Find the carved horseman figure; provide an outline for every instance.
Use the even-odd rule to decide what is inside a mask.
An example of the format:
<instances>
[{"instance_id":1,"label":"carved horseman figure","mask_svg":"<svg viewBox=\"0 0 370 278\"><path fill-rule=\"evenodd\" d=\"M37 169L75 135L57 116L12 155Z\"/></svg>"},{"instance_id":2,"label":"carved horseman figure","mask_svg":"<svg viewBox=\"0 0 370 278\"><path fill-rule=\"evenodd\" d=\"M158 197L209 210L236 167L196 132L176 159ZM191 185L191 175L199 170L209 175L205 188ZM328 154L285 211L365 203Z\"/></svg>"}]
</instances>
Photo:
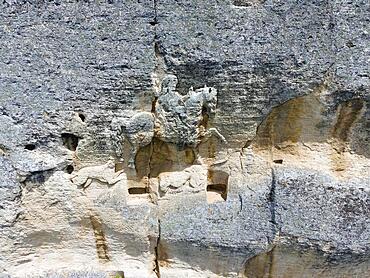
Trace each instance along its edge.
<instances>
[{"instance_id":1,"label":"carved horseman figure","mask_svg":"<svg viewBox=\"0 0 370 278\"><path fill-rule=\"evenodd\" d=\"M216 89L207 87L195 90L191 88L186 96L181 96L176 90L178 80L175 75L167 75L162 82L161 89L157 98L155 105L154 113L145 112L141 112L133 116L126 124L123 128L124 135L126 136L132 147L129 163L129 167L134 168L134 162L136 154L139 148L150 144L154 136L155 137L165 142L176 144L179 148L188 146L194 149L203 141L207 140L214 134L224 142L226 142L225 138L214 128L208 128L207 125L208 120L214 117L217 101L217 93Z\"/></svg>"},{"instance_id":2,"label":"carved horseman figure","mask_svg":"<svg viewBox=\"0 0 370 278\"><path fill-rule=\"evenodd\" d=\"M186 144L186 142L181 142L185 140L183 135L186 134L188 127L186 122L187 116L185 106L183 98L176 90L176 86L178 82L176 75L167 75L162 82L161 89L155 107L154 116L156 120L156 125L155 136L161 140L167 142L177 144L180 146Z\"/></svg>"}]
</instances>

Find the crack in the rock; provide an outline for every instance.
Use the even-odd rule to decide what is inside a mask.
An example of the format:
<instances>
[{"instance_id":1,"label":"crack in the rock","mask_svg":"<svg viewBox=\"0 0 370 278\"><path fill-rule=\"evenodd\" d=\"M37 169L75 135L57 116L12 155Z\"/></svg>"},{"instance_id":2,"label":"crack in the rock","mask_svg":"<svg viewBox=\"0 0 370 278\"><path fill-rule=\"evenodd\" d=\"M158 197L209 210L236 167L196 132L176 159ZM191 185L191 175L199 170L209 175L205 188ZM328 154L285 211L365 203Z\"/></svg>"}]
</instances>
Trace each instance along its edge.
<instances>
[{"instance_id":1,"label":"crack in the rock","mask_svg":"<svg viewBox=\"0 0 370 278\"><path fill-rule=\"evenodd\" d=\"M238 214L239 215L242 213L243 209L243 199L241 194L239 193L238 195L240 206Z\"/></svg>"},{"instance_id":2,"label":"crack in the rock","mask_svg":"<svg viewBox=\"0 0 370 278\"><path fill-rule=\"evenodd\" d=\"M158 32L157 25L159 24L158 19L158 4L157 0L153 0L154 16L154 17L153 21L151 25L153 25L154 37L153 41L155 65L153 75L154 83L154 87L155 91L159 91L160 89L160 81L164 75L166 71L166 64L164 58L162 54L161 47L158 36Z\"/></svg>"},{"instance_id":3,"label":"crack in the rock","mask_svg":"<svg viewBox=\"0 0 370 278\"><path fill-rule=\"evenodd\" d=\"M158 238L157 236L156 246L154 247L155 253L155 272L158 278L160 278L160 273L159 256L159 250L161 234L161 225L159 217L158 220Z\"/></svg>"},{"instance_id":4,"label":"crack in the rock","mask_svg":"<svg viewBox=\"0 0 370 278\"><path fill-rule=\"evenodd\" d=\"M242 149L239 154L239 161L242 175L243 174L244 176L244 167L242 159L243 155L243 149Z\"/></svg>"},{"instance_id":5,"label":"crack in the rock","mask_svg":"<svg viewBox=\"0 0 370 278\"><path fill-rule=\"evenodd\" d=\"M157 0L153 0L154 16L153 25L156 26L154 25L158 24L158 4Z\"/></svg>"},{"instance_id":6,"label":"crack in the rock","mask_svg":"<svg viewBox=\"0 0 370 278\"><path fill-rule=\"evenodd\" d=\"M273 232L272 238L269 238L269 243L272 244L275 238L277 234L278 235L280 228L279 229L278 224L276 221L276 178L275 171L273 167L271 167L271 170L272 178L270 191L268 196L269 208L271 216L270 222L272 223L272 234Z\"/></svg>"},{"instance_id":7,"label":"crack in the rock","mask_svg":"<svg viewBox=\"0 0 370 278\"><path fill-rule=\"evenodd\" d=\"M160 82L161 76L165 74L166 65L163 57L160 50L160 46L157 33L158 17L158 4L157 0L153 0L154 16L152 23L154 31L154 41L153 45L154 49L155 66L154 71L154 89L155 93L154 98L152 102L152 113L156 112L155 111L155 107L157 103L158 96L156 94L156 90L160 90ZM155 247L154 248L154 253L155 259L154 257L155 268L154 270L157 277L160 278L159 252L160 241L161 235L161 225L159 217L157 215L158 230L158 234ZM148 174L147 172L148 179L148 183L150 182L152 167L152 163L154 151L154 142L152 139L150 152L150 157L148 163Z\"/></svg>"}]
</instances>

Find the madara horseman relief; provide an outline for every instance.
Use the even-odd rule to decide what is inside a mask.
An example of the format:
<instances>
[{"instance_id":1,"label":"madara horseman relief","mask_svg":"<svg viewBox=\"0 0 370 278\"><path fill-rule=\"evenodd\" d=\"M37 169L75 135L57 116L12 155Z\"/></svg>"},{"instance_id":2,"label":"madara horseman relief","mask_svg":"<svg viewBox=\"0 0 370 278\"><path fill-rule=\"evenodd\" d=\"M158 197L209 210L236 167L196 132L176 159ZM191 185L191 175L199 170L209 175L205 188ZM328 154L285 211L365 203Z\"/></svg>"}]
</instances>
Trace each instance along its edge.
<instances>
[{"instance_id":1,"label":"madara horseman relief","mask_svg":"<svg viewBox=\"0 0 370 278\"><path fill-rule=\"evenodd\" d=\"M131 150L128 165L131 168L135 168L135 157L139 149L148 145L156 138L164 142L176 144L180 150L190 146L196 153L198 161L200 156L196 150L200 143L206 141L213 135L219 138L221 141L226 142L224 136L215 128L207 128L206 122L213 119L215 115L217 102L217 89L205 86L204 88L196 89L190 88L186 95L182 95L175 90L179 79L174 75L168 75L162 80L160 92L156 95L153 112L139 112L129 119L127 123L117 130L120 134L118 138L126 137L131 146Z\"/></svg>"}]
</instances>

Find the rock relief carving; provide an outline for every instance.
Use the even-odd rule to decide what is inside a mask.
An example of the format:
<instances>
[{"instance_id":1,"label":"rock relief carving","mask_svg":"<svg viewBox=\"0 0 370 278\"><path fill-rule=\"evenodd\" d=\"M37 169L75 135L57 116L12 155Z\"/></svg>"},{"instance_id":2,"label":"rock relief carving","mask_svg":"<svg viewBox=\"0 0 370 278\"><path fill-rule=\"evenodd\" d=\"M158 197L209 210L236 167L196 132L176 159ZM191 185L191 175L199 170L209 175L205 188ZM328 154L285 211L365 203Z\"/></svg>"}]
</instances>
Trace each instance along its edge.
<instances>
[{"instance_id":1,"label":"rock relief carving","mask_svg":"<svg viewBox=\"0 0 370 278\"><path fill-rule=\"evenodd\" d=\"M131 152L129 162L129 167L134 168L135 157L138 149L151 143L154 137L168 143L176 144L179 148L190 147L196 149L200 143L206 141L213 135L217 136L221 141L226 142L224 136L215 128L207 128L207 121L215 116L217 101L217 89L205 86L204 88L196 89L190 88L189 92L185 95L180 94L175 90L179 79L174 75L168 75L162 80L161 90L156 96L156 100L154 108L152 112L140 112L133 116L123 127L123 132L131 145Z\"/></svg>"},{"instance_id":2,"label":"rock relief carving","mask_svg":"<svg viewBox=\"0 0 370 278\"><path fill-rule=\"evenodd\" d=\"M86 188L91 184L93 180L96 180L105 183L109 185L113 185L121 181L126 181L126 176L122 170L115 172L114 168L114 164L111 160L105 164L96 166L91 166L85 167L79 170L75 175L71 177L71 181L78 186Z\"/></svg>"},{"instance_id":3,"label":"rock relief carving","mask_svg":"<svg viewBox=\"0 0 370 278\"><path fill-rule=\"evenodd\" d=\"M188 190L193 191L198 191L202 190L207 182L207 170L203 166L199 165L194 165L187 168L183 171L167 172L160 174L158 178L159 184L159 188L162 193L165 193L170 190L180 191L184 191Z\"/></svg>"}]
</instances>

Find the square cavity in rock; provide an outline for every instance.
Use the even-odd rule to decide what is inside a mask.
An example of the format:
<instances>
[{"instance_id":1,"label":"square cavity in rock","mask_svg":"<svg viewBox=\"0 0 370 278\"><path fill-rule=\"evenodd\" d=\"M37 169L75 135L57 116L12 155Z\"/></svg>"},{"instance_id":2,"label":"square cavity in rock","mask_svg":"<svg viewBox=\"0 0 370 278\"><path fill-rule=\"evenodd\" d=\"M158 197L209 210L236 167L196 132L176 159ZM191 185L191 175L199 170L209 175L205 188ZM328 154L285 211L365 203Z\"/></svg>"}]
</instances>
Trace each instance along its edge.
<instances>
[{"instance_id":1,"label":"square cavity in rock","mask_svg":"<svg viewBox=\"0 0 370 278\"><path fill-rule=\"evenodd\" d=\"M226 172L218 170L209 170L208 173L208 183L206 191L207 197L207 201L209 204L217 202L221 202L226 201L227 197L228 189L228 182L229 176Z\"/></svg>"}]
</instances>

